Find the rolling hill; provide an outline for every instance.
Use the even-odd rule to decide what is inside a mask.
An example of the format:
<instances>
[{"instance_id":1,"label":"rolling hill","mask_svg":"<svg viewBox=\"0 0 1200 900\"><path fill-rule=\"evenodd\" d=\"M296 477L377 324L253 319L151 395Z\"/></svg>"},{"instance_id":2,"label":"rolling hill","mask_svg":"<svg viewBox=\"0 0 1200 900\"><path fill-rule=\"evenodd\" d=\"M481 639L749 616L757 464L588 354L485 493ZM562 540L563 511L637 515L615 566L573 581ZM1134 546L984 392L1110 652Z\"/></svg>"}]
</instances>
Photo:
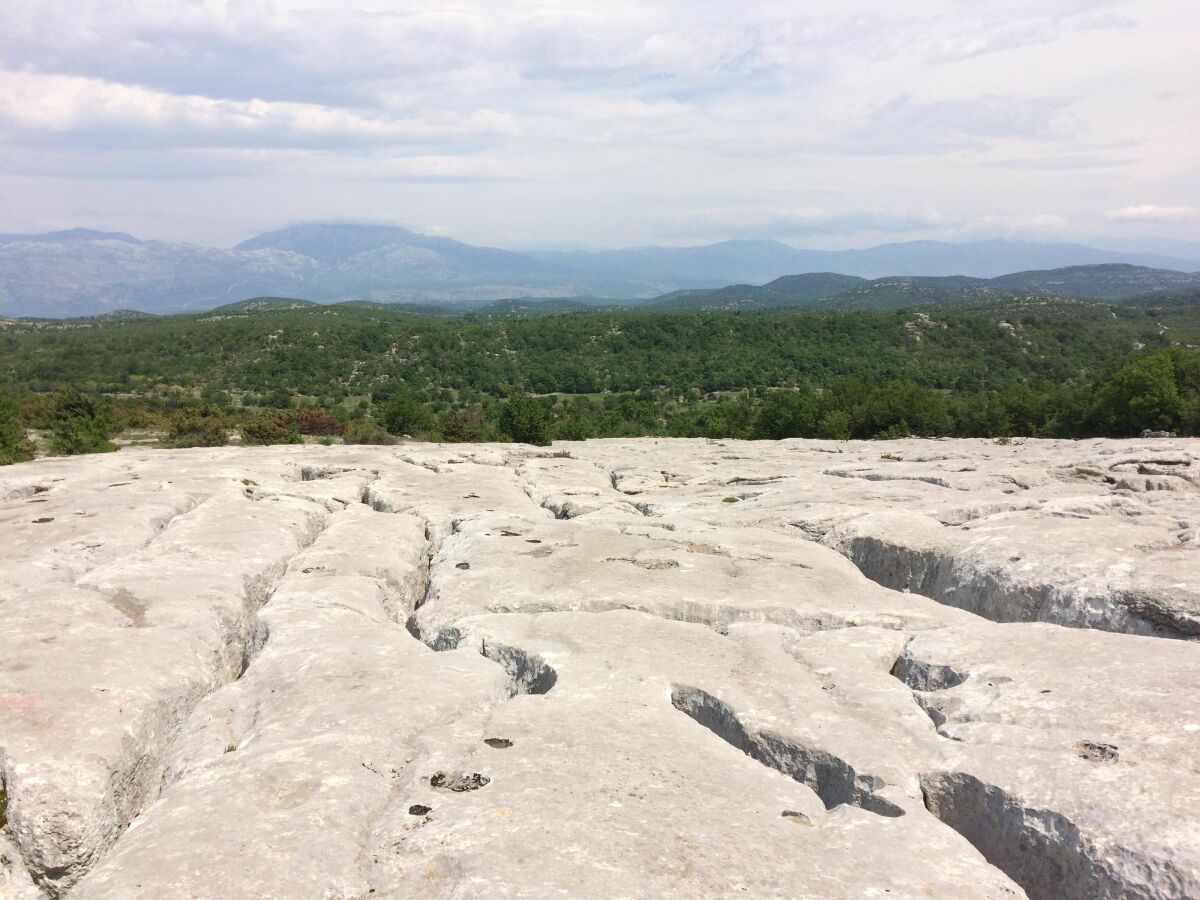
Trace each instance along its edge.
<instances>
[{"instance_id":1,"label":"rolling hill","mask_svg":"<svg viewBox=\"0 0 1200 900\"><path fill-rule=\"evenodd\" d=\"M988 280L1007 273L1122 264L1185 272L1200 268L1200 261L1103 250L1078 245L1001 241L965 243L909 242L848 251L803 250L775 241L729 241L697 247L644 247L631 249L521 252L473 245L392 226L311 223L261 234L228 249L141 239L122 233L78 229L42 234L0 234L0 316L79 317L125 308L160 314L205 310L246 299L267 296L301 296L316 302L364 301L478 307L509 298L548 299L605 297L628 303L647 298L688 308L710 302L720 308L770 308L815 302L865 286L845 279L914 278L957 276ZM940 288L931 283L913 282L869 289L861 301L869 305L882 296L926 296ZM1123 292L1129 279L1120 275L1106 291ZM1054 287L1055 293L1079 292L1072 280ZM965 282L943 285L949 291L975 289ZM1000 284L990 289L1023 290L1019 286ZM1177 287L1191 283L1177 272ZM693 292L665 298L675 291Z\"/></svg>"}]
</instances>

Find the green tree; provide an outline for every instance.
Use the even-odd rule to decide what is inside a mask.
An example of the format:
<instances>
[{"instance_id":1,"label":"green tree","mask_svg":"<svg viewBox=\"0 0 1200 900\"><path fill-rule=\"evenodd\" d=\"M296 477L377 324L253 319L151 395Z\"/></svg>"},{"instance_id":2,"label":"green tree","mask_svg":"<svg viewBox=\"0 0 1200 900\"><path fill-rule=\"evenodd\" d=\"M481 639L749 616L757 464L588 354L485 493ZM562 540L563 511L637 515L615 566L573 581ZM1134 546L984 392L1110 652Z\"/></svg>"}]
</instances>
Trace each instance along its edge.
<instances>
[{"instance_id":1,"label":"green tree","mask_svg":"<svg viewBox=\"0 0 1200 900\"><path fill-rule=\"evenodd\" d=\"M372 445L391 445L396 443L396 439L383 428L372 420L366 419L355 419L347 423L344 439L344 443L349 444Z\"/></svg>"},{"instance_id":2,"label":"green tree","mask_svg":"<svg viewBox=\"0 0 1200 900\"><path fill-rule=\"evenodd\" d=\"M179 448L209 446L224 446L228 441L225 418L222 412L213 404L200 407L186 408L175 411L168 419L167 432L164 443L172 447Z\"/></svg>"},{"instance_id":3,"label":"green tree","mask_svg":"<svg viewBox=\"0 0 1200 900\"><path fill-rule=\"evenodd\" d=\"M25 429L20 417L18 404L10 397L0 394L0 466L33 459L34 447L26 438Z\"/></svg>"},{"instance_id":4,"label":"green tree","mask_svg":"<svg viewBox=\"0 0 1200 900\"><path fill-rule=\"evenodd\" d=\"M500 414L500 427L515 442L544 446L551 443L551 427L550 418L544 406L535 398L523 392L514 392L509 397Z\"/></svg>"},{"instance_id":5,"label":"green tree","mask_svg":"<svg viewBox=\"0 0 1200 900\"><path fill-rule=\"evenodd\" d=\"M408 389L402 389L384 402L378 412L376 418L391 435L416 435L430 430L433 424L433 418L428 408Z\"/></svg>"},{"instance_id":6,"label":"green tree","mask_svg":"<svg viewBox=\"0 0 1200 900\"><path fill-rule=\"evenodd\" d=\"M847 440L851 438L849 414L843 410L831 410L823 415L817 424L815 437L834 440Z\"/></svg>"},{"instance_id":7,"label":"green tree","mask_svg":"<svg viewBox=\"0 0 1200 900\"><path fill-rule=\"evenodd\" d=\"M68 389L55 396L50 408L50 450L57 455L71 455L115 451L118 447L109 440L114 432L112 420L108 410L100 403L74 389Z\"/></svg>"},{"instance_id":8,"label":"green tree","mask_svg":"<svg viewBox=\"0 0 1200 900\"><path fill-rule=\"evenodd\" d=\"M244 422L239 430L244 444L253 445L300 444L302 439L298 430L294 425L289 426L279 412L267 412L254 417Z\"/></svg>"},{"instance_id":9,"label":"green tree","mask_svg":"<svg viewBox=\"0 0 1200 900\"><path fill-rule=\"evenodd\" d=\"M1113 436L1128 436L1137 434L1144 430L1177 430L1184 418L1187 406L1176 382L1176 351L1168 350L1128 362L1101 386L1096 409L1096 423L1102 431Z\"/></svg>"},{"instance_id":10,"label":"green tree","mask_svg":"<svg viewBox=\"0 0 1200 900\"><path fill-rule=\"evenodd\" d=\"M810 394L794 391L771 391L762 403L756 415L753 428L753 436L757 438L779 439L811 436L815 433L817 411L815 398Z\"/></svg>"},{"instance_id":11,"label":"green tree","mask_svg":"<svg viewBox=\"0 0 1200 900\"><path fill-rule=\"evenodd\" d=\"M479 431L461 410L447 410L438 417L437 429L443 441L458 443L466 443L479 441Z\"/></svg>"}]
</instances>

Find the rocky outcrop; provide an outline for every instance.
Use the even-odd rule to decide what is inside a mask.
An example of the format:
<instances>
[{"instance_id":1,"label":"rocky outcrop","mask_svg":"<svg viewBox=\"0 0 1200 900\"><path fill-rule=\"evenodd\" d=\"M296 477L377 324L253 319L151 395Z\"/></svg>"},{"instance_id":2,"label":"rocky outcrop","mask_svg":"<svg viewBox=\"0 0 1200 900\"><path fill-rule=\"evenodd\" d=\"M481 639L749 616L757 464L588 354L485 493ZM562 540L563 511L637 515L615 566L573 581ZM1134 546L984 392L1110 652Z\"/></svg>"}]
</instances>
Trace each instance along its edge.
<instances>
[{"instance_id":1,"label":"rocky outcrop","mask_svg":"<svg viewBox=\"0 0 1200 900\"><path fill-rule=\"evenodd\" d=\"M1136 442L820 442L602 441L540 449L506 446L301 447L137 452L23 464L0 471L0 647L0 896L22 898L537 896L1076 897L1180 898L1200 895L1200 645L1195 642L1200 551L1196 536L1197 441Z\"/></svg>"}]
</instances>

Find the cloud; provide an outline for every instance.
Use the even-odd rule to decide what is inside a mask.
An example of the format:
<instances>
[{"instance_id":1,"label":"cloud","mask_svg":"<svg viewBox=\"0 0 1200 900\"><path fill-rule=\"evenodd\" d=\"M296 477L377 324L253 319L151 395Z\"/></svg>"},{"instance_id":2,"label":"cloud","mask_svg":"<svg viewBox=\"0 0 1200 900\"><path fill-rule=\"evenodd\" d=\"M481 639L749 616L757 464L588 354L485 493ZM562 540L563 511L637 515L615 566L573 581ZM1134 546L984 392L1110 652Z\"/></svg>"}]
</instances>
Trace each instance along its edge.
<instances>
[{"instance_id":1,"label":"cloud","mask_svg":"<svg viewBox=\"0 0 1200 900\"><path fill-rule=\"evenodd\" d=\"M1191 222L1200 218L1200 210L1189 206L1162 206L1143 204L1106 211L1105 215L1109 221L1121 223L1139 223L1172 224Z\"/></svg>"},{"instance_id":2,"label":"cloud","mask_svg":"<svg viewBox=\"0 0 1200 900\"><path fill-rule=\"evenodd\" d=\"M945 227L949 224L947 218L935 212L894 213L883 211L856 210L845 212L835 212L819 209L798 209L781 211L754 221L739 224L729 211L704 217L700 221L703 231L709 233L723 233L732 238L760 239L765 238L803 238L826 236L867 234L894 235Z\"/></svg>"},{"instance_id":3,"label":"cloud","mask_svg":"<svg viewBox=\"0 0 1200 900\"><path fill-rule=\"evenodd\" d=\"M1179 86L1194 82L1193 37L1200 25L1200 6L1186 0L1164 0L1154 16L1132 0L1003 0L991 5L929 0L881 5L873 0L757 0L735 5L719 0L307 0L122 0L42 0L7 4L0 36L1 230L24 230L44 219L69 223L102 208L110 224L142 233L166 225L178 235L199 221L197 201L228 209L255 197L255 223L330 216L392 215L410 222L439 222L468 240L625 244L694 235L774 234L851 241L862 235L951 236L971 222L1030 220L1031 210L1053 213L1073 229L1129 234L1161 220L1104 216L1140 199L1200 196L1200 174L1193 162L1200 129ZM244 234L235 221L220 236Z\"/></svg>"},{"instance_id":4,"label":"cloud","mask_svg":"<svg viewBox=\"0 0 1200 900\"><path fill-rule=\"evenodd\" d=\"M864 123L848 132L843 139L843 146L852 152L875 154L923 154L946 149L982 149L996 139L1010 138L1038 141L1062 138L1069 130L1071 100L1064 98L991 95L921 102L906 94L894 97L871 111Z\"/></svg>"},{"instance_id":5,"label":"cloud","mask_svg":"<svg viewBox=\"0 0 1200 900\"><path fill-rule=\"evenodd\" d=\"M489 110L474 110L465 114L405 118L312 104L277 101L221 99L195 95L179 95L81 77L0 71L0 120L10 127L43 134L89 134L118 133L127 144L132 137L154 138L181 146L210 145L318 145L399 144L513 133L517 125L510 114Z\"/></svg>"},{"instance_id":6,"label":"cloud","mask_svg":"<svg viewBox=\"0 0 1200 900\"><path fill-rule=\"evenodd\" d=\"M1102 12L1070 16L1049 16L1013 21L1000 18L979 24L970 29L955 31L932 41L926 52L927 59L935 63L957 62L985 55L1051 43L1071 33L1128 29L1136 27L1136 20L1131 16L1108 12Z\"/></svg>"}]
</instances>

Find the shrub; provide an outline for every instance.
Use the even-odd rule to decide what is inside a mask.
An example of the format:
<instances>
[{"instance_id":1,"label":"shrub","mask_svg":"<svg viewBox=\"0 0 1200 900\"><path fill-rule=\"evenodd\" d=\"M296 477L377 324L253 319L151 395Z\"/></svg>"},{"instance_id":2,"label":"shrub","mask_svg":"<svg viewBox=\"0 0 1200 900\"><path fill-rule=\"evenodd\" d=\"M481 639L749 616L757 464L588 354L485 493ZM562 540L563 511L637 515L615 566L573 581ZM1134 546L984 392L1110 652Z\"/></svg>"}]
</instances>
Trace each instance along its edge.
<instances>
[{"instance_id":1,"label":"shrub","mask_svg":"<svg viewBox=\"0 0 1200 900\"><path fill-rule=\"evenodd\" d=\"M442 440L448 442L475 442L479 440L479 432L463 413L455 410L448 410L439 417L438 427Z\"/></svg>"},{"instance_id":2,"label":"shrub","mask_svg":"<svg viewBox=\"0 0 1200 900\"><path fill-rule=\"evenodd\" d=\"M542 446L550 444L550 419L544 406L530 395L520 392L511 394L501 412L500 419L501 429L515 441Z\"/></svg>"},{"instance_id":3,"label":"shrub","mask_svg":"<svg viewBox=\"0 0 1200 900\"><path fill-rule=\"evenodd\" d=\"M266 413L249 420L242 425L240 430L243 443L253 445L298 444L303 442L299 432L294 425L285 424L284 417L278 414Z\"/></svg>"},{"instance_id":4,"label":"shrub","mask_svg":"<svg viewBox=\"0 0 1200 900\"><path fill-rule=\"evenodd\" d=\"M825 439L846 440L850 439L850 419L848 414L841 410L834 410L823 415L817 424L816 437Z\"/></svg>"},{"instance_id":5,"label":"shrub","mask_svg":"<svg viewBox=\"0 0 1200 900\"><path fill-rule=\"evenodd\" d=\"M26 438L24 426L20 418L17 402L4 395L0 395L0 466L33 459L34 447Z\"/></svg>"},{"instance_id":6,"label":"shrub","mask_svg":"<svg viewBox=\"0 0 1200 900\"><path fill-rule=\"evenodd\" d=\"M1187 378L1188 357L1177 350L1171 349L1133 360L1125 365L1100 387L1095 413L1096 425L1102 432L1114 436L1133 436L1144 430L1165 431L1186 431L1190 417ZM1184 381L1184 391L1180 390L1180 381Z\"/></svg>"},{"instance_id":7,"label":"shrub","mask_svg":"<svg viewBox=\"0 0 1200 900\"><path fill-rule=\"evenodd\" d=\"M167 425L167 433L164 443L175 448L223 446L228 442L224 416L216 406L208 405L204 407L180 409L170 415Z\"/></svg>"},{"instance_id":8,"label":"shrub","mask_svg":"<svg viewBox=\"0 0 1200 900\"><path fill-rule=\"evenodd\" d=\"M386 430L393 435L414 435L429 430L433 424L432 414L415 396L411 391L404 389L384 402L378 413L377 418Z\"/></svg>"},{"instance_id":9,"label":"shrub","mask_svg":"<svg viewBox=\"0 0 1200 900\"><path fill-rule=\"evenodd\" d=\"M816 415L816 402L812 395L796 391L777 390L769 393L762 403L754 420L753 433L754 438L780 439L811 436L814 432Z\"/></svg>"},{"instance_id":10,"label":"shrub","mask_svg":"<svg viewBox=\"0 0 1200 900\"><path fill-rule=\"evenodd\" d=\"M56 395L50 407L50 451L58 455L72 455L114 451L118 448L109 439L115 430L107 409L95 400L73 389L68 389Z\"/></svg>"},{"instance_id":11,"label":"shrub","mask_svg":"<svg viewBox=\"0 0 1200 900\"><path fill-rule=\"evenodd\" d=\"M350 421L346 427L344 440L346 444L371 445L390 445L396 443L396 439L383 428L376 423L368 419L357 419Z\"/></svg>"},{"instance_id":12,"label":"shrub","mask_svg":"<svg viewBox=\"0 0 1200 900\"><path fill-rule=\"evenodd\" d=\"M284 413L280 420L287 427L295 427L301 435L322 436L339 436L345 434L346 426L333 416L319 409L306 408L293 412Z\"/></svg>"}]
</instances>

